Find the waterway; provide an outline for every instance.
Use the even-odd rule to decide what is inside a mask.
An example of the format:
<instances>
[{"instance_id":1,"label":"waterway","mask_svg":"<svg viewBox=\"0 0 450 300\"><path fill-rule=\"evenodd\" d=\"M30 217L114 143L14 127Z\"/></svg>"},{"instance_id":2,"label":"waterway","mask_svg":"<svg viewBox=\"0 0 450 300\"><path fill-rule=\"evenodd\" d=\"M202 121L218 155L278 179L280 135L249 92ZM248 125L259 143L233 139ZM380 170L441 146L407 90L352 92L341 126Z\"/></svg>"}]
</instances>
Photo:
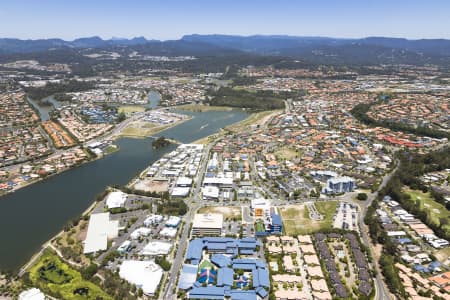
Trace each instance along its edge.
<instances>
[{"instance_id":1,"label":"waterway","mask_svg":"<svg viewBox=\"0 0 450 300\"><path fill-rule=\"evenodd\" d=\"M148 105L147 103L146 107L153 109L157 107L160 103L161 99L161 95L156 91L150 91L147 97L148 99Z\"/></svg>"},{"instance_id":2,"label":"waterway","mask_svg":"<svg viewBox=\"0 0 450 300\"><path fill-rule=\"evenodd\" d=\"M42 103L38 101L32 99L28 97L28 101L38 112L40 116L42 121L46 121L50 119L49 113L60 106L65 104L66 103L61 103L54 98L53 96L50 96L45 98L41 101L49 104L47 105L42 105Z\"/></svg>"},{"instance_id":3,"label":"waterway","mask_svg":"<svg viewBox=\"0 0 450 300\"><path fill-rule=\"evenodd\" d=\"M95 197L109 185L117 184L124 185L145 168L166 153L173 150L176 146L172 145L162 149L152 149L152 139L139 139L122 138L116 141L120 150L102 159L91 162L26 187L0 198L0 270L17 270L48 240L63 228L67 222L77 217L94 201ZM184 143L188 143L218 132L221 128L244 119L248 116L244 111L238 110L230 111L212 111L200 113L192 112L182 112L194 117L187 121L158 134Z\"/></svg>"}]
</instances>

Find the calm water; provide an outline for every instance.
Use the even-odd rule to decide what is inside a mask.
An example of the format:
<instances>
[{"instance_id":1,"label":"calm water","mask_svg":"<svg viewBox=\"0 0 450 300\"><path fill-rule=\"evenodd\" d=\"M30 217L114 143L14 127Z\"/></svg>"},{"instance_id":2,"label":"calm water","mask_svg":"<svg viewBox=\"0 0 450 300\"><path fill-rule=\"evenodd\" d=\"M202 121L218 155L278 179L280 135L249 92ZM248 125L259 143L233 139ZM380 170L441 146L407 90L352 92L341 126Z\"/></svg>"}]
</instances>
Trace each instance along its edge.
<instances>
[{"instance_id":1,"label":"calm water","mask_svg":"<svg viewBox=\"0 0 450 300\"><path fill-rule=\"evenodd\" d=\"M93 201L96 195L103 191L107 185L118 184L124 185L134 176L163 155L177 147L173 145L163 149L152 149L151 145L152 139L135 139L123 138L116 142L120 150L102 159L81 166L27 187L0 198L0 269L17 270L39 249L41 245L57 233L70 220L80 215ZM215 111L200 113L185 112L194 118L159 134L175 139L184 143L188 143L219 131L223 127L242 120L248 115L244 112L237 109L229 112L219 112Z\"/></svg>"},{"instance_id":2,"label":"calm water","mask_svg":"<svg viewBox=\"0 0 450 300\"><path fill-rule=\"evenodd\" d=\"M28 101L38 112L40 116L42 121L46 121L49 120L49 114L54 108L54 106L52 105L45 105L47 106L40 105L40 103L39 102L28 97ZM48 99L53 96L49 96L51 97L45 98ZM55 101L57 100L52 99Z\"/></svg>"},{"instance_id":3,"label":"calm water","mask_svg":"<svg viewBox=\"0 0 450 300\"><path fill-rule=\"evenodd\" d=\"M161 96L157 91L150 91L148 95L148 103L146 106L146 107L154 109L155 108L160 104Z\"/></svg>"}]
</instances>

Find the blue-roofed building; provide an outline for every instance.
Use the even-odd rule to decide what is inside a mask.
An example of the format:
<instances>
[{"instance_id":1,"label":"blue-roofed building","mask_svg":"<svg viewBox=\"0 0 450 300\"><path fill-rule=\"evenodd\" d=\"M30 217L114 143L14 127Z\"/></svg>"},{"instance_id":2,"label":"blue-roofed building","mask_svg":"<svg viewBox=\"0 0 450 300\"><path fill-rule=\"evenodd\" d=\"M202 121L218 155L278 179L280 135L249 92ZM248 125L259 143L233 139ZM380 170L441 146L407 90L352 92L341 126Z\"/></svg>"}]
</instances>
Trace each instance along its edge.
<instances>
[{"instance_id":1,"label":"blue-roofed building","mask_svg":"<svg viewBox=\"0 0 450 300\"><path fill-rule=\"evenodd\" d=\"M217 278L217 286L221 287L226 286L233 286L233 277L234 273L233 269L226 267L222 268L221 267L218 271Z\"/></svg>"},{"instance_id":2,"label":"blue-roofed building","mask_svg":"<svg viewBox=\"0 0 450 300\"><path fill-rule=\"evenodd\" d=\"M182 269L179 282L179 288L185 290L188 294L189 299L213 299L257 300L258 296L263 298L267 297L267 291L264 289L270 287L269 274L267 270L267 266L263 260L255 258L241 258L237 256L240 254L254 254L260 243L256 238L247 238L239 239L220 237L204 237L193 239L190 243L186 255L186 260L191 262L191 264L185 264ZM205 250L209 255L209 264L210 268L202 268L200 275L198 274L199 264L204 265L203 256ZM242 275L235 279L236 270L240 270L251 271L253 276ZM251 290L244 290L241 288L253 286ZM237 285L238 289L232 289L233 285L238 281ZM206 282L209 286L203 286Z\"/></svg>"},{"instance_id":3,"label":"blue-roofed building","mask_svg":"<svg viewBox=\"0 0 450 300\"><path fill-rule=\"evenodd\" d=\"M190 241L187 251L186 258L188 260L200 260L202 257L202 252L204 247L203 240L201 239L194 239Z\"/></svg>"},{"instance_id":4,"label":"blue-roofed building","mask_svg":"<svg viewBox=\"0 0 450 300\"><path fill-rule=\"evenodd\" d=\"M192 261L193 260L200 260L202 256L202 252L205 248L208 252L215 253L219 253L228 254L234 257L236 257L241 250L243 254L252 254L260 244L259 241L254 238L235 239L231 238L219 237L205 237L201 238L197 238L190 241L186 256L186 260Z\"/></svg>"},{"instance_id":5,"label":"blue-roofed building","mask_svg":"<svg viewBox=\"0 0 450 300\"><path fill-rule=\"evenodd\" d=\"M207 245L207 250L211 252L219 252L223 253L226 252L227 247L227 243L219 242L208 242Z\"/></svg>"},{"instance_id":6,"label":"blue-roofed building","mask_svg":"<svg viewBox=\"0 0 450 300\"><path fill-rule=\"evenodd\" d=\"M271 217L270 232L273 234L282 234L283 228L283 223L281 218L280 215L274 213L270 215L272 216Z\"/></svg>"},{"instance_id":7,"label":"blue-roofed building","mask_svg":"<svg viewBox=\"0 0 450 300\"><path fill-rule=\"evenodd\" d=\"M259 269L254 269L252 272L253 287L255 288L260 287L270 287L270 281L269 274L268 270L261 268L257 268Z\"/></svg>"},{"instance_id":8,"label":"blue-roofed building","mask_svg":"<svg viewBox=\"0 0 450 300\"><path fill-rule=\"evenodd\" d=\"M267 297L268 293L263 287L259 287L256 289L256 293L262 298L263 298Z\"/></svg>"},{"instance_id":9,"label":"blue-roofed building","mask_svg":"<svg viewBox=\"0 0 450 300\"><path fill-rule=\"evenodd\" d=\"M197 265L185 264L182 269L179 280L179 285L177 286L181 289L185 290L189 289L194 286L195 281L196 282L198 267Z\"/></svg>"},{"instance_id":10,"label":"blue-roofed building","mask_svg":"<svg viewBox=\"0 0 450 300\"><path fill-rule=\"evenodd\" d=\"M240 249L239 252L239 254L244 255L252 255L254 254L254 250L248 249Z\"/></svg>"},{"instance_id":11,"label":"blue-roofed building","mask_svg":"<svg viewBox=\"0 0 450 300\"><path fill-rule=\"evenodd\" d=\"M191 299L203 299L214 300L218 299L223 300L224 298L225 291L223 287L207 286L209 287L195 287L191 290L189 291L188 298Z\"/></svg>"},{"instance_id":12,"label":"blue-roofed building","mask_svg":"<svg viewBox=\"0 0 450 300\"><path fill-rule=\"evenodd\" d=\"M428 273L429 271L430 270L426 267L422 265L418 264L416 264L415 266L414 264L414 269L419 272L424 273Z\"/></svg>"},{"instance_id":13,"label":"blue-roofed building","mask_svg":"<svg viewBox=\"0 0 450 300\"><path fill-rule=\"evenodd\" d=\"M232 268L235 269L250 270L248 271L258 268L263 268L267 265L261 260L257 259L248 259L242 258L244 259L234 259L233 261Z\"/></svg>"},{"instance_id":14,"label":"blue-roofed building","mask_svg":"<svg viewBox=\"0 0 450 300\"><path fill-rule=\"evenodd\" d=\"M432 262L428 265L428 269L433 272L440 272L441 270L442 264L438 261L434 261Z\"/></svg>"},{"instance_id":15,"label":"blue-roofed building","mask_svg":"<svg viewBox=\"0 0 450 300\"><path fill-rule=\"evenodd\" d=\"M220 268L225 267L231 265L232 261L230 256L225 255L221 254L213 254L210 259L212 263L213 263L219 267Z\"/></svg>"},{"instance_id":16,"label":"blue-roofed building","mask_svg":"<svg viewBox=\"0 0 450 300\"><path fill-rule=\"evenodd\" d=\"M230 292L231 300L257 300L256 290L231 290Z\"/></svg>"},{"instance_id":17,"label":"blue-roofed building","mask_svg":"<svg viewBox=\"0 0 450 300\"><path fill-rule=\"evenodd\" d=\"M396 241L398 241L398 243L403 244L408 244L412 243L411 239L407 238L400 238Z\"/></svg>"},{"instance_id":18,"label":"blue-roofed building","mask_svg":"<svg viewBox=\"0 0 450 300\"><path fill-rule=\"evenodd\" d=\"M240 251L244 249L247 250L256 250L256 247L260 245L259 241L255 238L250 237L248 238L244 238L237 240L237 245Z\"/></svg>"}]
</instances>

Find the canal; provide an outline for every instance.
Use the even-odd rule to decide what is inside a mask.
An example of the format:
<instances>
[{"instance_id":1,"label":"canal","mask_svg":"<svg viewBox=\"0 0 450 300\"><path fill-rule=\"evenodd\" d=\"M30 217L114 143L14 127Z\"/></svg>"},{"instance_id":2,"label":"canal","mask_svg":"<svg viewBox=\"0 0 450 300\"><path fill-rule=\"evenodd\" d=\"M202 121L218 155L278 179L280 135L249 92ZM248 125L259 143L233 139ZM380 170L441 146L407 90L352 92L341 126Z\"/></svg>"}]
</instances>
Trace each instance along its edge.
<instances>
[{"instance_id":1,"label":"canal","mask_svg":"<svg viewBox=\"0 0 450 300\"><path fill-rule=\"evenodd\" d=\"M115 142L120 147L119 151L98 160L83 165L24 188L0 198L0 270L17 270L35 253L39 250L40 246L61 230L67 222L77 217L94 201L95 197L109 185L116 184L124 185L133 177L153 162L177 146L173 145L162 149L152 149L152 139L139 139L121 138ZM240 110L230 111L210 111L201 113L191 112L182 112L194 117L187 121L158 134L185 143L189 143L219 131L223 127L247 118L247 113Z\"/></svg>"}]
</instances>

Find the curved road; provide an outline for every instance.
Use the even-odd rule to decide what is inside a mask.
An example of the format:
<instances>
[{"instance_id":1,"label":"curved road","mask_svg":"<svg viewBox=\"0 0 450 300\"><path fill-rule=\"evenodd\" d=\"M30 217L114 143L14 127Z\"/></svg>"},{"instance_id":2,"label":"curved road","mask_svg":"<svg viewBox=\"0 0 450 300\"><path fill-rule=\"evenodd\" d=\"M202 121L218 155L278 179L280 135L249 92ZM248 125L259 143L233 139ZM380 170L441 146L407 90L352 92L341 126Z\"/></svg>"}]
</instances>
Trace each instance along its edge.
<instances>
[{"instance_id":1,"label":"curved road","mask_svg":"<svg viewBox=\"0 0 450 300\"><path fill-rule=\"evenodd\" d=\"M379 192L389 181L397 170L400 164L400 163L397 159L396 163L396 167L390 173L383 177L382 182L379 187L376 191L368 195L368 200L363 203L358 203L361 210L359 220L359 225L362 239L364 244L372 246L371 240L368 234L368 229L364 221L364 217L367 213L367 209L377 197ZM378 263L372 251L373 247L369 247L371 253L373 258L373 265L377 272L377 274L374 281L376 290L375 299L382 300L392 299L391 295L387 287L384 282Z\"/></svg>"}]
</instances>

